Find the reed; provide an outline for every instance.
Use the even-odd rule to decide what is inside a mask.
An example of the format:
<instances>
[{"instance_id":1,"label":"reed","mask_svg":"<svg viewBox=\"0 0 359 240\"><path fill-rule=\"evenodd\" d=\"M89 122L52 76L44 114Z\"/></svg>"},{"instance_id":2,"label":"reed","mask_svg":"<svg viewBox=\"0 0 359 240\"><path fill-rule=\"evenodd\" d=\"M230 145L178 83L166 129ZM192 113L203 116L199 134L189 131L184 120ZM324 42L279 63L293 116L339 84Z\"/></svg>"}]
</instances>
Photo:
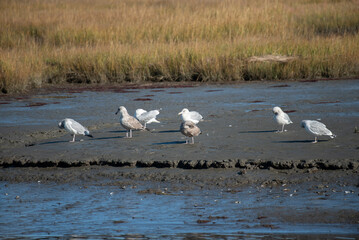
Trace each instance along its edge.
<instances>
[{"instance_id":1,"label":"reed","mask_svg":"<svg viewBox=\"0 0 359 240\"><path fill-rule=\"evenodd\" d=\"M182 0L111 0L107 1L95 0L20 0L16 1L2 0L0 4L0 72L0 90L4 93L26 90L31 87L40 87L45 84L78 83L89 83L159 82L168 81L173 82L186 81L219 82L262 80L276 80L357 77L359 72L359 0L300 0L296 1L276 0ZM272 55L292 57L290 61L249 61L250 57Z\"/></svg>"}]
</instances>

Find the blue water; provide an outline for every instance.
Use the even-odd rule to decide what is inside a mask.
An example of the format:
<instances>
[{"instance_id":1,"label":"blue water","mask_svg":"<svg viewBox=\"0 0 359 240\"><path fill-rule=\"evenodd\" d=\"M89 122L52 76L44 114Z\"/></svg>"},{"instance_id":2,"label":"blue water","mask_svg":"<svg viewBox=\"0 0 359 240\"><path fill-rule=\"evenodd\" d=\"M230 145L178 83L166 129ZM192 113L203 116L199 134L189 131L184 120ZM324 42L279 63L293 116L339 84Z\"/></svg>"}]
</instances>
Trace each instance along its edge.
<instances>
[{"instance_id":1,"label":"blue water","mask_svg":"<svg viewBox=\"0 0 359 240\"><path fill-rule=\"evenodd\" d=\"M64 117L73 117L80 121L92 122L111 122L117 119L114 114L120 105L130 106L132 105L141 106L146 109L163 109L160 116L164 118L176 115L184 106L190 109L194 107L205 116L215 114L217 109L235 110L246 112L258 110L257 114L264 114L277 105L283 107L287 110L295 110L300 108L308 119L323 117L316 112L325 110L327 116L346 116L355 118L359 117L359 111L352 111L359 108L359 80L338 80L336 81L302 82L287 82L288 87L276 87L277 83L266 82L231 85L192 87L194 88L172 88L160 89L162 92L155 92L151 89L140 89L136 91L122 93L109 91L101 92L53 93L53 94L33 96L29 98L7 101L8 104L0 104L0 126L36 125L47 126L52 126ZM28 107L29 104L41 102L47 105ZM151 98L151 101L135 101L136 98ZM102 112L94 116L93 112ZM178 94L170 94L174 91Z\"/></svg>"},{"instance_id":2,"label":"blue water","mask_svg":"<svg viewBox=\"0 0 359 240\"><path fill-rule=\"evenodd\" d=\"M311 236L329 234L333 237L350 237L358 233L358 225L325 223L312 224L283 222L278 216L274 217L270 215L272 209L284 213L290 209L299 214L309 214L314 210L334 209L339 210L357 209L358 203L358 194L345 194L341 192L335 193L323 200L314 193L301 193L285 192L281 187L273 189L248 188L232 193L226 190L178 191L171 192L171 189L161 188L165 195L147 194L140 194L144 187L134 188L130 186L124 188L116 186L84 186L67 184L19 183L1 183L0 189L1 196L0 201L1 208L0 231L3 238L17 238L21 237L38 238L70 238L101 239L105 238L132 239L156 238L181 239L189 236L205 239L232 239L241 238L262 239L274 234L280 239L294 235Z\"/></svg>"}]
</instances>

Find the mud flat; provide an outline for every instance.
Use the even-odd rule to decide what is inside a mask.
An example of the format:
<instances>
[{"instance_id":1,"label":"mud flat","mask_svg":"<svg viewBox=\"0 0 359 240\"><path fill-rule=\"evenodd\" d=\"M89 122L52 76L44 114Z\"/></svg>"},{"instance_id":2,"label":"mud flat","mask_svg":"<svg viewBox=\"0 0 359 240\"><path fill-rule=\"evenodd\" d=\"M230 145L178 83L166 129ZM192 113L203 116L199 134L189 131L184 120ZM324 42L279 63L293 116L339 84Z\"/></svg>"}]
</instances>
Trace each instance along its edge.
<instances>
[{"instance_id":1,"label":"mud flat","mask_svg":"<svg viewBox=\"0 0 359 240\"><path fill-rule=\"evenodd\" d=\"M335 81L272 83L256 83L235 85L142 89L132 89L117 91L91 91L71 90L39 95L33 95L26 98L8 99L2 101L0 125L1 142L0 167L64 167L97 165L199 169L213 168L308 169L313 168L354 170L358 169L359 152L358 133L354 133L359 127L359 81L342 81ZM125 105L132 115L137 108L152 109L162 109L158 118L162 123L149 125L151 131L135 132L132 139L124 138L125 132L118 122L118 116L114 114L120 105ZM203 134L196 138L196 144L192 145L183 144L185 140L179 131L180 118L177 114L183 107L199 111L206 119L199 124ZM330 141L327 137L321 137L319 143L312 145L313 138L299 126L302 119L319 119L339 137ZM77 137L77 143L69 143L69 134L57 128L57 122L66 117L73 118L89 128L94 138ZM275 133L278 128L273 120L272 108L277 105L281 106L290 116L294 123L285 127L288 131L284 133Z\"/></svg>"},{"instance_id":2,"label":"mud flat","mask_svg":"<svg viewBox=\"0 0 359 240\"><path fill-rule=\"evenodd\" d=\"M34 197L30 192L38 189L55 188L70 195L82 188L80 197L96 202L96 197L91 193L94 189L109 197L111 192L124 194L124 199L137 199L144 195L152 207L158 201L176 206L188 203L167 215L163 212L152 213L138 201L136 207L120 206L129 211L136 209L135 213L126 215L126 219L103 217L104 221L110 222L107 237L133 233L131 226L152 225L150 218L139 214L140 210L156 217L159 225L164 226L169 219L182 219L168 228L161 226L157 232L145 227L137 229L142 237L164 237L162 232L168 232L171 238L184 238L193 232L195 237L216 239L215 233L221 232L228 237L249 237L245 234L268 233L294 237L310 235L317 238L357 236L359 220L359 135L356 131L359 127L359 81L355 80L311 82L262 82L234 85L188 86L172 88L109 89L98 91L87 89L67 89L23 97L0 99L0 175L2 200L11 208L14 202ZM114 114L120 105L124 105L132 115L136 109L162 109L158 119L161 123L148 125L151 131L135 131L132 139L124 138L125 132L118 122L118 117ZM203 134L195 138L195 145L186 145L184 136L178 131L181 120L178 114L184 107L198 111L204 116L205 120L199 124ZM330 140L323 136L317 144L310 143L315 139L299 127L302 119L320 119L338 137ZM57 122L66 117L73 118L89 128L94 138L78 137L76 143L70 143L71 136L57 128ZM278 105L289 114L294 123L286 127L287 132L278 133L271 109ZM40 192L37 201L49 206L65 200L59 196L51 200ZM88 205L80 203L78 208L74 207L74 212L85 210ZM62 207L58 212L65 221L68 217ZM84 236L97 236L97 232L85 231ZM86 225L85 216L79 220L79 227ZM36 217L28 215L25 226ZM215 225L210 235L202 234ZM189 207L189 215L179 214ZM33 189L25 195L20 189ZM29 200L25 206L30 208L34 203ZM38 226L35 236L42 236ZM53 233L57 236L64 236L64 232ZM112 208L106 207L104 212L112 212ZM221 200L221 207L214 203ZM22 234L16 231L14 238ZM117 216L124 214L120 209ZM73 232L81 232L78 227ZM48 224L44 218L42 224ZM120 228L121 232L112 232ZM241 205L246 200L248 205Z\"/></svg>"}]
</instances>

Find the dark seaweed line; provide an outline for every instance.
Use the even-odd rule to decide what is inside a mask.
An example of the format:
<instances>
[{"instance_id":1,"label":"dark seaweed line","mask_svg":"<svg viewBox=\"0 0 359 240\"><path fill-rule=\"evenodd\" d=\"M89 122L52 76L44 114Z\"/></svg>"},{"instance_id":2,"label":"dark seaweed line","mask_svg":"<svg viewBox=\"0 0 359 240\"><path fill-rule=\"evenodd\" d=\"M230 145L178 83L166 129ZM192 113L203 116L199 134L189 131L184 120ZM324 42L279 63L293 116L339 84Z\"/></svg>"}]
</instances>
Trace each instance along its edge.
<instances>
[{"instance_id":1,"label":"dark seaweed line","mask_svg":"<svg viewBox=\"0 0 359 240\"><path fill-rule=\"evenodd\" d=\"M359 169L359 160L343 160L339 161L318 159L314 160L308 160L286 161L284 162L268 160L254 160L232 159L219 161L215 160L198 160L156 161L136 161L116 160L98 159L100 160L71 162L61 161L56 162L52 161L38 161L36 162L24 160L10 160L0 161L0 167L4 168L19 167L37 167L41 168L56 167L63 168L87 166L109 166L118 167L159 168L170 168L193 169L225 168L257 169L276 169L280 170L297 169L309 169L332 170L354 170Z\"/></svg>"}]
</instances>

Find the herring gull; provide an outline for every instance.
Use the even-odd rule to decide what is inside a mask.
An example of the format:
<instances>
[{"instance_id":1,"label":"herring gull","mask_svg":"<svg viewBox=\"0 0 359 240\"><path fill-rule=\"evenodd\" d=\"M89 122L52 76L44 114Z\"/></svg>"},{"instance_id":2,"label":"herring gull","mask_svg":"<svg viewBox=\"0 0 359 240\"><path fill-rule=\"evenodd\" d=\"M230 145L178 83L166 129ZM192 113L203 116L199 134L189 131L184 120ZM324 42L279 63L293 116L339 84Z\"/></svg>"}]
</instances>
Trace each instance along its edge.
<instances>
[{"instance_id":1,"label":"herring gull","mask_svg":"<svg viewBox=\"0 0 359 240\"><path fill-rule=\"evenodd\" d=\"M328 129L327 129L326 125L318 121L314 120L303 120L301 123L301 127L305 128L306 131L315 136L315 139L313 143L317 143L317 137L320 136L328 136L331 138L337 137Z\"/></svg>"},{"instance_id":2,"label":"herring gull","mask_svg":"<svg viewBox=\"0 0 359 240\"><path fill-rule=\"evenodd\" d=\"M126 108L124 106L120 106L115 114L118 114L118 112L121 112L120 123L126 130L126 137L128 138L132 138L132 130L141 130L145 129L143 125L134 117L129 115Z\"/></svg>"},{"instance_id":3,"label":"herring gull","mask_svg":"<svg viewBox=\"0 0 359 240\"><path fill-rule=\"evenodd\" d=\"M284 126L289 124L293 123L287 114L285 112L284 113L280 107L277 106L273 108L274 118L277 123L282 126L282 130L281 131L279 130L276 132L282 132L287 130L284 130Z\"/></svg>"},{"instance_id":4,"label":"herring gull","mask_svg":"<svg viewBox=\"0 0 359 240\"><path fill-rule=\"evenodd\" d=\"M144 124L144 128L146 128L146 125L151 123L153 122L160 123L156 118L156 116L160 113L159 110L152 110L147 112L146 110L142 109L137 109L135 114L136 118L140 121L140 123Z\"/></svg>"},{"instance_id":5,"label":"herring gull","mask_svg":"<svg viewBox=\"0 0 359 240\"><path fill-rule=\"evenodd\" d=\"M180 127L180 130L182 134L186 136L186 144L190 143L189 142L187 139L187 137L191 137L192 139L191 145L192 144L194 144L194 136L199 136L197 135L201 134L201 131L198 126L194 123L190 121L185 121L184 123L183 121Z\"/></svg>"},{"instance_id":6,"label":"herring gull","mask_svg":"<svg viewBox=\"0 0 359 240\"><path fill-rule=\"evenodd\" d=\"M90 133L89 130L76 121L72 119L68 118L66 118L57 124L60 129L65 129L69 132L70 132L73 137L72 141L69 142L75 142L75 136L78 135L84 135L92 138L93 137Z\"/></svg>"},{"instance_id":7,"label":"herring gull","mask_svg":"<svg viewBox=\"0 0 359 240\"><path fill-rule=\"evenodd\" d=\"M203 119L202 115L195 111L190 111L186 108L185 108L177 115L182 115L182 119L184 122L189 121L193 122L194 124L198 124L198 122L203 120Z\"/></svg>"}]
</instances>

